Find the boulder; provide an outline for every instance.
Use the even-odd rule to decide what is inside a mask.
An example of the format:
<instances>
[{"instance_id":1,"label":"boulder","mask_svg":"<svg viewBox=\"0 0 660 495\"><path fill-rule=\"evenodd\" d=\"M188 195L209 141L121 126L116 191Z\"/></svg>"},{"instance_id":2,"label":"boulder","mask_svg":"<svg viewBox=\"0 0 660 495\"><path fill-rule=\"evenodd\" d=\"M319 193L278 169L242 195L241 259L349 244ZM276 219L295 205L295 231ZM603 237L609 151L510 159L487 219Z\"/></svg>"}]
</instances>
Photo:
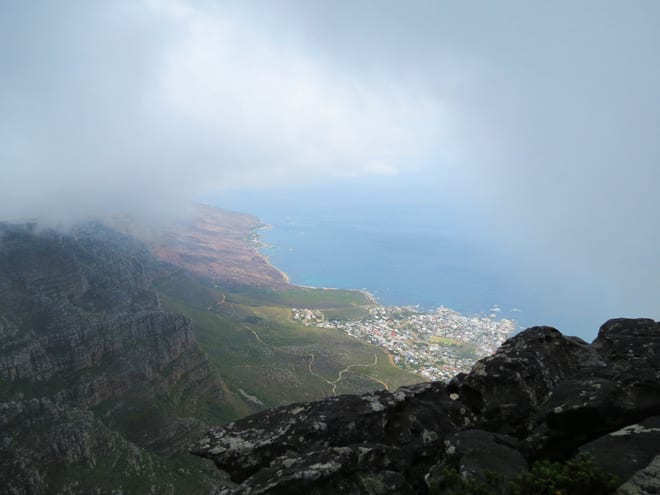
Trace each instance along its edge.
<instances>
[{"instance_id":1,"label":"boulder","mask_svg":"<svg viewBox=\"0 0 660 495\"><path fill-rule=\"evenodd\" d=\"M660 491L660 456L656 456L650 464L636 473L617 490L616 495L657 495Z\"/></svg>"},{"instance_id":2,"label":"boulder","mask_svg":"<svg viewBox=\"0 0 660 495\"><path fill-rule=\"evenodd\" d=\"M512 437L477 429L459 431L447 437L443 443L445 456L443 460L434 465L425 478L428 485L435 483L441 487L446 469L451 469L457 472L465 479L485 481L494 474L503 482L510 481L527 469L527 462L519 450L519 441Z\"/></svg>"},{"instance_id":3,"label":"boulder","mask_svg":"<svg viewBox=\"0 0 660 495\"><path fill-rule=\"evenodd\" d=\"M660 448L660 416L655 416L636 423L628 425L618 430L609 433L580 447L580 451L588 453L596 465L606 472L614 474L622 480L630 478L633 474L646 466L658 455Z\"/></svg>"}]
</instances>

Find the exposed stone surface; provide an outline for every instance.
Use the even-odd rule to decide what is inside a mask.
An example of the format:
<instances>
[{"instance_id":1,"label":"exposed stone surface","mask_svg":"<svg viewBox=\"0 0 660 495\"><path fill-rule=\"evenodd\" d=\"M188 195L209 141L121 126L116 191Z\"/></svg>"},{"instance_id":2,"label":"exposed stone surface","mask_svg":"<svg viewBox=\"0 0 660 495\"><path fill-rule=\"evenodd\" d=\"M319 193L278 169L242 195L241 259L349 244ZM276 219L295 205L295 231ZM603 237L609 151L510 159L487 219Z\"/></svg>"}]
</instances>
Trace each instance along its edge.
<instances>
[{"instance_id":1,"label":"exposed stone surface","mask_svg":"<svg viewBox=\"0 0 660 495\"><path fill-rule=\"evenodd\" d=\"M202 422L185 416L184 411L194 411L196 399L206 394L222 401L222 391L194 338L191 322L183 316L162 311L156 293L150 289L150 274L158 271L157 263L139 242L93 223L64 234L25 225L0 224L0 457L4 469L0 470L0 491L13 494L78 493L106 493L96 486L114 485L114 493L173 493L172 480L160 479L163 467L157 454L181 452L191 436L198 436L205 430ZM127 483L135 485L132 490L121 489Z\"/></svg>"},{"instance_id":2,"label":"exposed stone surface","mask_svg":"<svg viewBox=\"0 0 660 495\"><path fill-rule=\"evenodd\" d=\"M477 429L468 429L448 436L444 443L445 455L444 459L431 469L426 479L427 482L436 481L441 484L444 470L449 467L454 469L466 478L485 480L489 473L496 473L505 480L512 480L522 471L527 470L527 462L519 451L519 443L515 438L504 435Z\"/></svg>"},{"instance_id":3,"label":"exposed stone surface","mask_svg":"<svg viewBox=\"0 0 660 495\"><path fill-rule=\"evenodd\" d=\"M608 472L612 473L623 479L628 478L651 462L658 453L660 442L660 416L655 416L635 424L628 425L616 431L612 432L582 446L580 450L591 454L594 461Z\"/></svg>"},{"instance_id":4,"label":"exposed stone surface","mask_svg":"<svg viewBox=\"0 0 660 495\"><path fill-rule=\"evenodd\" d=\"M389 493L425 493L431 481L442 483L443 469L455 467L465 478L483 478L488 471L496 471L506 479L525 471L529 463L539 458L570 459L580 450L590 452L596 465L627 480L660 454L659 420L660 410L660 324L650 320L616 319L606 323L591 346L579 338L565 336L551 327L533 327L508 340L495 354L478 362L469 374L456 376L449 384L430 383L358 396L347 395L265 411L220 428L213 429L191 449L193 453L213 460L218 467L227 471L239 486L224 493L345 493L366 494ZM635 475L646 480L658 470Z\"/></svg>"},{"instance_id":5,"label":"exposed stone surface","mask_svg":"<svg viewBox=\"0 0 660 495\"><path fill-rule=\"evenodd\" d=\"M633 476L616 491L617 495L657 495L660 491L660 456L656 456L650 464L639 471Z\"/></svg>"}]
</instances>

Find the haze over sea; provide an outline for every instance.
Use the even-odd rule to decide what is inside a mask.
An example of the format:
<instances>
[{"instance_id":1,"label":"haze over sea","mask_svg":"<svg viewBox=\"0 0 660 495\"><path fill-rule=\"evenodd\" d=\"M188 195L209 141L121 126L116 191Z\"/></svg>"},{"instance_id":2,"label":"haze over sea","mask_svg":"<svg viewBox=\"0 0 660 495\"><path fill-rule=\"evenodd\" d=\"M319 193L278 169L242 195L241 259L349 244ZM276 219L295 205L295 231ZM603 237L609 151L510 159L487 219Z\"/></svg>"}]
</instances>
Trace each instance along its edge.
<instances>
[{"instance_id":1,"label":"haze over sea","mask_svg":"<svg viewBox=\"0 0 660 495\"><path fill-rule=\"evenodd\" d=\"M442 305L466 314L489 314L494 306L500 307L497 316L515 319L521 327L542 324L562 326L575 334L585 334L581 329L595 330L594 326L566 308L556 308L544 293L542 286L531 286L517 276L516 260L484 242L474 230L475 219L470 219L471 230L450 205L431 191L398 186L391 187L385 182L367 187L344 183L341 188L320 186L303 189L282 189L254 194L232 194L206 201L218 206L255 215L271 227L260 231L261 240L270 246L262 250L274 265L287 273L293 283L311 286L358 289L366 289L384 305L419 305L427 310Z\"/></svg>"}]
</instances>

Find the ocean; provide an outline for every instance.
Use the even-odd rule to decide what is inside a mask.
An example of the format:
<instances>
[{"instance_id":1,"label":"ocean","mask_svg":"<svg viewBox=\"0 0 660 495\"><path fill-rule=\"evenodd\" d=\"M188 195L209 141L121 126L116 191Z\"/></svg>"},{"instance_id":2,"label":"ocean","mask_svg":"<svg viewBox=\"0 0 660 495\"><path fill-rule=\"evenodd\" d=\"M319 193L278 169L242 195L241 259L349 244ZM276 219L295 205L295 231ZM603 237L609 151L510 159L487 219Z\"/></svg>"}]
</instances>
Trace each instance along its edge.
<instances>
[{"instance_id":1,"label":"ocean","mask_svg":"<svg viewBox=\"0 0 660 495\"><path fill-rule=\"evenodd\" d=\"M310 286L368 290L383 305L418 305L425 310L445 306L464 314L491 314L516 320L521 328L537 324L551 324L558 319L550 307L543 306L544 297L516 277L515 260L474 236L474 229L467 229L463 219L453 210L450 202L444 202L431 194L409 194L404 197L396 196L401 190L371 188L367 195L361 188L330 189L316 188L303 190L295 189L255 194L237 194L203 200L215 206L256 215L270 227L260 231L261 240L269 246L262 251L275 266L287 273L292 283Z\"/></svg>"},{"instance_id":2,"label":"ocean","mask_svg":"<svg viewBox=\"0 0 660 495\"><path fill-rule=\"evenodd\" d=\"M465 313L487 312L496 305L513 310L517 305L515 300L504 296L505 288L495 279L479 271L472 261L480 255L468 246L442 233L420 226L388 223L384 226L377 218L324 220L293 213L282 216L267 214L260 217L272 227L261 232L262 240L271 247L263 250L273 264L287 273L293 283L313 286L367 289L384 305L418 305L428 308L444 305Z\"/></svg>"}]
</instances>

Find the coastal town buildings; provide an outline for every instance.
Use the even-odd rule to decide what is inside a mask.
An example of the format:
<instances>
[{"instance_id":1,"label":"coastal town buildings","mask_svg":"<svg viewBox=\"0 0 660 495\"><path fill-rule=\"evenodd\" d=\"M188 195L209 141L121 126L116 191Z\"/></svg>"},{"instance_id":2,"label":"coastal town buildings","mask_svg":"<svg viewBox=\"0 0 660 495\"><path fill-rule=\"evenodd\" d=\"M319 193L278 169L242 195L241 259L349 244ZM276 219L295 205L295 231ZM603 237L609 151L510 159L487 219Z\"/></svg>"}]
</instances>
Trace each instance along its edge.
<instances>
[{"instance_id":1,"label":"coastal town buildings","mask_svg":"<svg viewBox=\"0 0 660 495\"><path fill-rule=\"evenodd\" d=\"M392 361L399 367L413 371L430 380L448 380L460 372L468 372L476 360L491 354L517 329L515 321L507 319L496 319L497 308L487 316L481 315L466 316L443 306L433 311L423 311L416 307L384 306L377 306L370 309L368 317L358 320L327 320L321 310L292 308L293 319L307 326L339 329L363 342L374 344L385 348L392 357Z\"/></svg>"}]
</instances>

